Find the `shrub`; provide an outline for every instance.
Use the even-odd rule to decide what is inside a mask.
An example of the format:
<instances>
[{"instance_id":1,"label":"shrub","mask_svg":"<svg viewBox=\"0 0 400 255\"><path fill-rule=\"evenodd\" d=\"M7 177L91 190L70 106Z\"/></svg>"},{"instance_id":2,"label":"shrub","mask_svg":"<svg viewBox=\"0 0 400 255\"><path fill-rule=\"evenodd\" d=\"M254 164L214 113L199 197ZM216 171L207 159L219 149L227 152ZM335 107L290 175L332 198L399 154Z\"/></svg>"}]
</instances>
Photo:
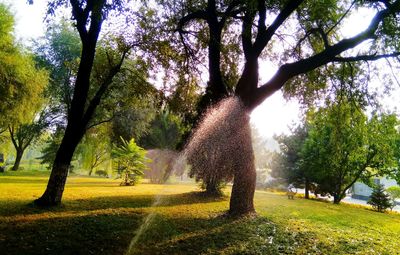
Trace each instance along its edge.
<instances>
[{"instance_id":1,"label":"shrub","mask_svg":"<svg viewBox=\"0 0 400 255\"><path fill-rule=\"evenodd\" d=\"M400 199L400 187L398 186L391 186L393 187L389 187L386 191L390 196L392 200L393 206L392 204L393 208L396 204L396 199Z\"/></svg>"},{"instance_id":2,"label":"shrub","mask_svg":"<svg viewBox=\"0 0 400 255\"><path fill-rule=\"evenodd\" d=\"M389 194L385 193L385 191L383 185L377 185L374 189L367 203L371 205L373 208L379 212L383 212L387 209L392 207L393 205L390 197Z\"/></svg>"},{"instance_id":3,"label":"shrub","mask_svg":"<svg viewBox=\"0 0 400 255\"><path fill-rule=\"evenodd\" d=\"M143 171L147 168L145 163L149 160L145 157L146 151L135 143L134 139L132 139L128 142L121 137L122 144L118 146L113 150L112 155L114 159L116 159L117 170L121 175L122 181L120 185L123 186L129 186L137 184L140 179L143 175Z\"/></svg>"},{"instance_id":4,"label":"shrub","mask_svg":"<svg viewBox=\"0 0 400 255\"><path fill-rule=\"evenodd\" d=\"M95 174L101 177L105 177L108 178L109 177L107 171L103 170L97 170L96 169Z\"/></svg>"}]
</instances>

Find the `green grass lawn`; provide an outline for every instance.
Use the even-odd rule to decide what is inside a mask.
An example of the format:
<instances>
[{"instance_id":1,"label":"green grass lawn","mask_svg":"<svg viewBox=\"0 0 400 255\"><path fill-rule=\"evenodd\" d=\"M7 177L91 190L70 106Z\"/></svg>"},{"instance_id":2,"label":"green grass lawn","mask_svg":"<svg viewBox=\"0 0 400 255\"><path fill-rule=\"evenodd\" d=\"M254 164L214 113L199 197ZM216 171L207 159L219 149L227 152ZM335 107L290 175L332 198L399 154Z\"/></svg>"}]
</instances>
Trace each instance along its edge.
<instances>
[{"instance_id":1,"label":"green grass lawn","mask_svg":"<svg viewBox=\"0 0 400 255\"><path fill-rule=\"evenodd\" d=\"M120 187L118 180L72 176L68 180L61 207L45 210L33 207L31 202L43 192L47 183L47 174L39 172L12 173L0 174L0 254L203 254L400 254L400 215L378 213L364 208L347 205L333 205L329 203L301 199L289 200L282 195L260 191L256 191L255 202L258 216L240 219L227 218L223 216L229 205L229 198L217 199L206 198L199 195L197 186L193 184L175 184L163 185L143 184L133 187Z\"/></svg>"}]
</instances>

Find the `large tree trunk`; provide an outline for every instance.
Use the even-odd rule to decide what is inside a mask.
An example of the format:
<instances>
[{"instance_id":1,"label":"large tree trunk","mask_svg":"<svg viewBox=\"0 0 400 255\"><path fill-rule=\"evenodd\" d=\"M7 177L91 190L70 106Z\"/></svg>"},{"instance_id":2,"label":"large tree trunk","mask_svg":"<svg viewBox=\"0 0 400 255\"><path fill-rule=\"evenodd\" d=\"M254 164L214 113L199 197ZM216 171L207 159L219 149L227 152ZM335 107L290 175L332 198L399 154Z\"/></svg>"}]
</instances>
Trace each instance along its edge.
<instances>
[{"instance_id":1,"label":"large tree trunk","mask_svg":"<svg viewBox=\"0 0 400 255\"><path fill-rule=\"evenodd\" d=\"M82 43L81 58L76 78L70 111L68 113L68 122L63 139L56 155L47 187L43 195L33 203L42 206L52 206L60 204L72 158L75 150L86 130L88 124L97 106L104 91L107 87L102 85L96 93L91 102L87 106L90 84L90 78L94 61L96 46L103 19L103 8L106 1L96 1L96 4L86 6L84 10L80 9L77 4L72 4L73 14L76 21L76 27L79 33ZM85 13L90 13L90 17ZM96 100L92 103L95 98Z\"/></svg>"},{"instance_id":2,"label":"large tree trunk","mask_svg":"<svg viewBox=\"0 0 400 255\"><path fill-rule=\"evenodd\" d=\"M237 143L240 143L240 149L242 154L241 158L237 160L237 165L235 166L234 179L231 196L229 214L232 215L244 215L248 214L255 213L254 205L253 200L255 191L256 181L256 172L254 158L254 154L251 140L250 117L248 117L248 120L244 127L243 125L242 135L242 139Z\"/></svg>"},{"instance_id":3,"label":"large tree trunk","mask_svg":"<svg viewBox=\"0 0 400 255\"><path fill-rule=\"evenodd\" d=\"M251 106L251 97L254 91L257 87L258 79L258 64L257 59L253 59L246 62L243 73L236 87L236 94L241 100L248 112L247 121L243 124L241 138L236 142L240 143L241 158L237 162L234 172L234 180L230 202L229 214L234 215L243 215L255 213L254 204L253 202L256 184L256 174L254 154L253 150L251 137L250 118L249 114L253 110Z\"/></svg>"},{"instance_id":4,"label":"large tree trunk","mask_svg":"<svg viewBox=\"0 0 400 255\"><path fill-rule=\"evenodd\" d=\"M38 199L34 201L35 204L41 206L54 206L59 205L61 201L71 162L74 152L77 146L83 135L83 131L81 130L73 129L70 124L70 122L66 129L64 137L58 150L56 156L48 183L47 187L43 195Z\"/></svg>"},{"instance_id":5,"label":"large tree trunk","mask_svg":"<svg viewBox=\"0 0 400 255\"><path fill-rule=\"evenodd\" d=\"M16 158L14 164L12 168L13 171L17 171L19 168L20 164L23 154L24 151L21 149L16 149Z\"/></svg>"}]
</instances>

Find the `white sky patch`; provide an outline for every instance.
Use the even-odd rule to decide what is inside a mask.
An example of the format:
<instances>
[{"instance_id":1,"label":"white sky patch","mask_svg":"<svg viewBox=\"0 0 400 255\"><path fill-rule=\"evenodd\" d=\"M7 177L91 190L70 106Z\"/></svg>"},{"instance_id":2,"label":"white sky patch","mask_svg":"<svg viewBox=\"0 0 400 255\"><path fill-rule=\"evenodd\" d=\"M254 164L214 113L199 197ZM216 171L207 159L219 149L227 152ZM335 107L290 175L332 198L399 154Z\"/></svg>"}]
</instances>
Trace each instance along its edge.
<instances>
[{"instance_id":1,"label":"white sky patch","mask_svg":"<svg viewBox=\"0 0 400 255\"><path fill-rule=\"evenodd\" d=\"M46 10L47 1L43 0L35 0L33 5L27 4L27 0L14 0L16 1L8 0L0 0L0 2L5 4L11 7L11 10L14 15L16 24L15 28L15 32L17 40L22 42L23 44L28 45L31 40L39 37L44 35L45 31L45 25L43 21L45 16Z\"/></svg>"},{"instance_id":2,"label":"white sky patch","mask_svg":"<svg viewBox=\"0 0 400 255\"><path fill-rule=\"evenodd\" d=\"M300 110L298 103L293 101L286 102L282 95L282 91L279 91L274 94L268 98L259 106L252 112L251 117L251 123L255 125L260 134L267 138L271 137L275 134L283 134L281 133L289 134L290 132L289 126L299 122L299 118Z\"/></svg>"},{"instance_id":3,"label":"white sky patch","mask_svg":"<svg viewBox=\"0 0 400 255\"><path fill-rule=\"evenodd\" d=\"M374 10L366 8L358 8L357 13L353 13L347 18L343 19L344 24L348 24L346 25L341 27L340 31L345 38L350 38L367 29L373 17L376 13Z\"/></svg>"},{"instance_id":4,"label":"white sky patch","mask_svg":"<svg viewBox=\"0 0 400 255\"><path fill-rule=\"evenodd\" d=\"M288 102L284 99L281 91L278 91L267 99L254 110L251 115L251 122L256 127L258 131L263 137L267 138L271 137L275 134L290 133L289 127L294 123L299 123L300 108L298 103L292 100ZM260 84L264 84L276 73L278 68L269 61L260 61L259 66Z\"/></svg>"}]
</instances>

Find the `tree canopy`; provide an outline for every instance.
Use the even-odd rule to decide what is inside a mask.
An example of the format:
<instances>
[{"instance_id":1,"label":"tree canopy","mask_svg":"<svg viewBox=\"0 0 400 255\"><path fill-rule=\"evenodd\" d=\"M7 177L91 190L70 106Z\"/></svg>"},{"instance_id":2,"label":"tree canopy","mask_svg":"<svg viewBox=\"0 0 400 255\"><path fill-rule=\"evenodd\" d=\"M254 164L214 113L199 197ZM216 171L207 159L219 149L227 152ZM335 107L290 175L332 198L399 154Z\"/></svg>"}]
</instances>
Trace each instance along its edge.
<instances>
[{"instance_id":1,"label":"tree canopy","mask_svg":"<svg viewBox=\"0 0 400 255\"><path fill-rule=\"evenodd\" d=\"M359 107L353 105L349 102L342 102L333 103L322 109L315 112L307 139L301 151L302 158L301 165L306 168L315 183L317 183L319 192L332 195L335 203L339 203L341 199L345 197L345 193L357 180L361 180L367 183L371 177L376 176L390 175L397 172L397 160L395 154L395 141L399 135L395 127L398 123L396 116L391 114L374 114L369 120Z\"/></svg>"},{"instance_id":2,"label":"tree canopy","mask_svg":"<svg viewBox=\"0 0 400 255\"><path fill-rule=\"evenodd\" d=\"M0 84L0 116L3 116L0 120L0 129L6 127L10 124L29 122L37 110L42 106L43 100L42 93L48 82L48 73L43 69L37 68L32 56L17 44L13 35L14 23L13 17L9 10L4 4L0 4Z\"/></svg>"}]
</instances>

